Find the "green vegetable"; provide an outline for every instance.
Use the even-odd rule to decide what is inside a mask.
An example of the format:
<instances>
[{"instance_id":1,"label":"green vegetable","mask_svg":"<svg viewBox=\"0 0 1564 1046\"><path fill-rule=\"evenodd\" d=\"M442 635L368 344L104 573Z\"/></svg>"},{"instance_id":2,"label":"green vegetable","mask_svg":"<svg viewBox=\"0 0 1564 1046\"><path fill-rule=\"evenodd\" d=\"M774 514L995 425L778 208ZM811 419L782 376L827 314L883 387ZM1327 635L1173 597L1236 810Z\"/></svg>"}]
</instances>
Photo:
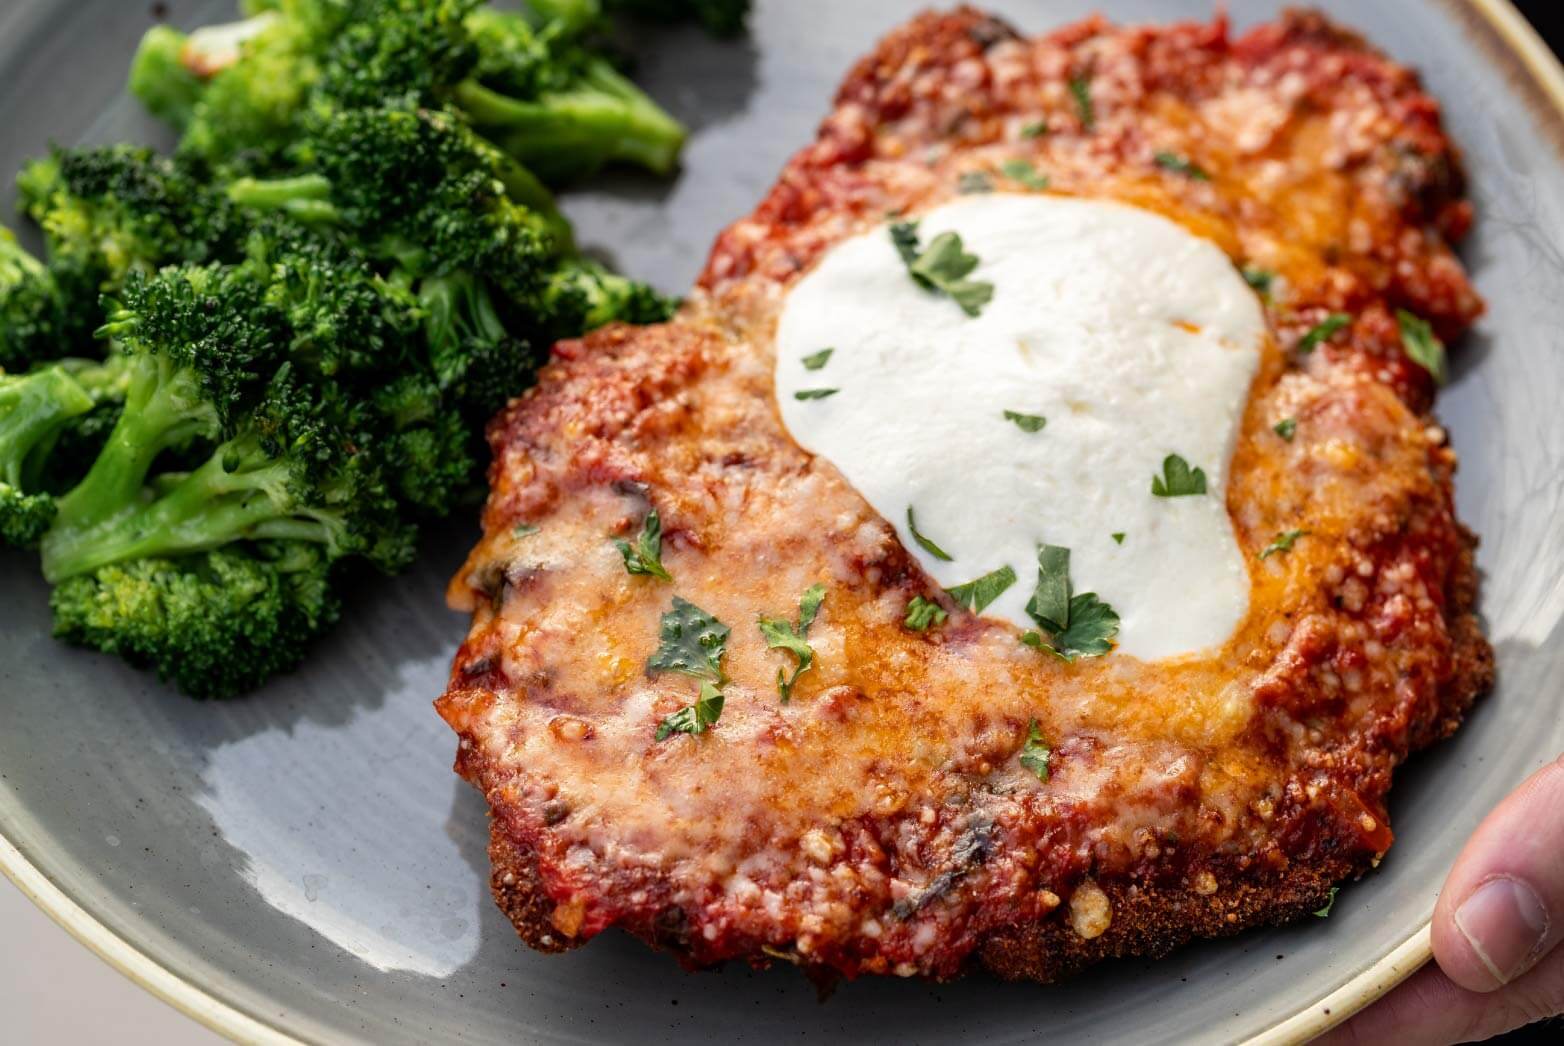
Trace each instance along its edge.
<instances>
[{"instance_id":1,"label":"green vegetable","mask_svg":"<svg viewBox=\"0 0 1564 1046\"><path fill-rule=\"evenodd\" d=\"M1177 454L1170 454L1163 461L1163 475L1153 477L1151 491L1154 496L1169 497L1199 495L1207 493L1206 475L1201 468L1191 468L1187 461Z\"/></svg>"},{"instance_id":2,"label":"green vegetable","mask_svg":"<svg viewBox=\"0 0 1564 1046\"><path fill-rule=\"evenodd\" d=\"M825 366L834 352L834 348L826 348L802 358L802 363L806 370L817 371Z\"/></svg>"},{"instance_id":3,"label":"green vegetable","mask_svg":"<svg viewBox=\"0 0 1564 1046\"><path fill-rule=\"evenodd\" d=\"M522 538L532 536L540 532L541 527L528 523L522 523L515 526L512 531L513 536L517 538Z\"/></svg>"},{"instance_id":4,"label":"green vegetable","mask_svg":"<svg viewBox=\"0 0 1564 1046\"><path fill-rule=\"evenodd\" d=\"M1166 151L1158 151L1154 158L1156 164L1165 170L1184 176L1193 180L1208 181L1209 177L1208 173L1185 157ZM1265 282L1269 285L1269 278Z\"/></svg>"},{"instance_id":5,"label":"green vegetable","mask_svg":"<svg viewBox=\"0 0 1564 1046\"><path fill-rule=\"evenodd\" d=\"M1297 344L1297 351L1301 354L1309 354L1320 344L1328 340L1337 332L1352 323L1352 317L1345 313L1332 313L1305 333Z\"/></svg>"},{"instance_id":6,"label":"green vegetable","mask_svg":"<svg viewBox=\"0 0 1564 1046\"><path fill-rule=\"evenodd\" d=\"M673 672L708 680L720 686L727 681L721 666L730 630L710 614L678 596L673 596L671 610L662 615L660 623L660 645L647 662L648 673Z\"/></svg>"},{"instance_id":7,"label":"green vegetable","mask_svg":"<svg viewBox=\"0 0 1564 1046\"><path fill-rule=\"evenodd\" d=\"M1258 554L1258 558L1263 560L1274 554L1291 550L1298 539L1308 534L1308 530L1298 529L1293 529L1278 533L1276 537Z\"/></svg>"},{"instance_id":8,"label":"green vegetable","mask_svg":"<svg viewBox=\"0 0 1564 1046\"><path fill-rule=\"evenodd\" d=\"M1251 288L1263 295L1268 295L1272 287L1275 277L1274 273L1260 268L1246 267L1241 270L1242 277Z\"/></svg>"},{"instance_id":9,"label":"green vegetable","mask_svg":"<svg viewBox=\"0 0 1564 1046\"><path fill-rule=\"evenodd\" d=\"M969 582L946 589L946 593L956 602L974 613L979 613L1016 582L1017 578L1013 569L1007 565Z\"/></svg>"},{"instance_id":10,"label":"green vegetable","mask_svg":"<svg viewBox=\"0 0 1564 1046\"><path fill-rule=\"evenodd\" d=\"M1126 536L1126 532L1115 532L1111 534L1111 536L1115 543L1121 545L1123 544Z\"/></svg>"},{"instance_id":11,"label":"green vegetable","mask_svg":"<svg viewBox=\"0 0 1564 1046\"><path fill-rule=\"evenodd\" d=\"M960 236L953 232L940 233L926 248L920 249L916 222L899 222L890 227L892 240L915 282L926 289L945 293L969 316L978 316L983 306L991 300L994 288L990 283L965 279L980 264L976 256L965 253Z\"/></svg>"},{"instance_id":12,"label":"green vegetable","mask_svg":"<svg viewBox=\"0 0 1564 1046\"><path fill-rule=\"evenodd\" d=\"M1040 782L1046 783L1049 779L1049 765L1051 754L1051 748L1044 740L1038 721L1035 717L1029 720L1027 736L1018 755L1018 760L1021 766L1035 775Z\"/></svg>"},{"instance_id":13,"label":"green vegetable","mask_svg":"<svg viewBox=\"0 0 1564 1046\"><path fill-rule=\"evenodd\" d=\"M0 374L0 542L22 546L34 544L52 522L56 513L55 499L39 489L36 473L67 423L93 409L93 397L62 367L57 365L23 375Z\"/></svg>"},{"instance_id":14,"label":"green vegetable","mask_svg":"<svg viewBox=\"0 0 1564 1046\"><path fill-rule=\"evenodd\" d=\"M959 193L966 194L986 193L992 191L993 187L992 179L988 174L978 171L970 171L961 173L958 179L957 188Z\"/></svg>"},{"instance_id":15,"label":"green vegetable","mask_svg":"<svg viewBox=\"0 0 1564 1046\"><path fill-rule=\"evenodd\" d=\"M1339 887L1332 886L1329 891L1328 899L1324 906L1313 913L1316 917L1325 918L1329 917L1337 898L1339 891Z\"/></svg>"},{"instance_id":16,"label":"green vegetable","mask_svg":"<svg viewBox=\"0 0 1564 1046\"><path fill-rule=\"evenodd\" d=\"M1013 422L1024 432L1035 433L1041 430L1046 424L1046 417L1039 415L1025 414L1005 409L1002 414L1004 418Z\"/></svg>"},{"instance_id":17,"label":"green vegetable","mask_svg":"<svg viewBox=\"0 0 1564 1046\"><path fill-rule=\"evenodd\" d=\"M1069 549L1044 544L1039 547L1037 584L1026 610L1042 631L1023 632L1021 642L1036 649L1048 652L1068 663L1082 656L1102 656L1110 651L1119 626L1119 618L1116 612L1093 593L1073 594L1069 573Z\"/></svg>"},{"instance_id":18,"label":"green vegetable","mask_svg":"<svg viewBox=\"0 0 1564 1046\"><path fill-rule=\"evenodd\" d=\"M1288 417L1281 420L1273 426L1273 431L1285 441L1291 442L1295 436L1297 425L1296 419L1292 417Z\"/></svg>"},{"instance_id":19,"label":"green vegetable","mask_svg":"<svg viewBox=\"0 0 1564 1046\"><path fill-rule=\"evenodd\" d=\"M655 740L660 742L676 733L695 735L703 733L719 720L725 703L725 697L711 682L702 681L697 699L692 705L684 706L661 721L655 734Z\"/></svg>"},{"instance_id":20,"label":"green vegetable","mask_svg":"<svg viewBox=\"0 0 1564 1046\"><path fill-rule=\"evenodd\" d=\"M659 514L655 508L649 510L643 519L642 527L634 546L622 539L616 539L613 543L622 555L627 573L634 575L650 575L665 581L672 581L672 577L661 562L661 527Z\"/></svg>"},{"instance_id":21,"label":"green vegetable","mask_svg":"<svg viewBox=\"0 0 1564 1046\"><path fill-rule=\"evenodd\" d=\"M794 398L799 401L823 400L837 394L840 390L836 388L813 388L811 389L803 389L795 391Z\"/></svg>"},{"instance_id":22,"label":"green vegetable","mask_svg":"<svg viewBox=\"0 0 1564 1046\"><path fill-rule=\"evenodd\" d=\"M1446 384L1449 378L1445 346L1433 332L1428 322L1405 310L1398 309L1396 314L1403 348L1408 357L1428 372L1439 386Z\"/></svg>"},{"instance_id":23,"label":"green vegetable","mask_svg":"<svg viewBox=\"0 0 1564 1046\"><path fill-rule=\"evenodd\" d=\"M815 653L807 641L808 630L814 621L826 593L825 585L817 583L805 591L800 600L798 621L796 626L785 619L760 617L758 623L769 649L783 649L793 654L796 659L795 669L790 676L782 669L778 669L777 684L782 703L787 703L798 678L814 664Z\"/></svg>"},{"instance_id":24,"label":"green vegetable","mask_svg":"<svg viewBox=\"0 0 1564 1046\"><path fill-rule=\"evenodd\" d=\"M1045 120L1037 120L1023 125L1020 131L1021 136L1026 139L1034 139L1047 133L1049 129Z\"/></svg>"},{"instance_id":25,"label":"green vegetable","mask_svg":"<svg viewBox=\"0 0 1564 1046\"><path fill-rule=\"evenodd\" d=\"M948 617L947 613L936 603L918 594L908 604L904 621L904 626L913 631L921 632L943 623Z\"/></svg>"},{"instance_id":26,"label":"green vegetable","mask_svg":"<svg viewBox=\"0 0 1564 1046\"><path fill-rule=\"evenodd\" d=\"M1004 175L1028 188L1038 191L1046 190L1049 185L1049 178L1045 175L1037 172L1032 163L1024 159L1016 158L1005 161L1000 167Z\"/></svg>"},{"instance_id":27,"label":"green vegetable","mask_svg":"<svg viewBox=\"0 0 1564 1046\"><path fill-rule=\"evenodd\" d=\"M1089 131L1094 129L1096 121L1094 105L1091 96L1089 78L1082 76L1073 76L1069 81L1069 89L1075 104L1079 118L1084 128Z\"/></svg>"},{"instance_id":28,"label":"green vegetable","mask_svg":"<svg viewBox=\"0 0 1564 1046\"><path fill-rule=\"evenodd\" d=\"M939 546L920 532L917 527L913 507L909 506L907 512L907 520L908 528L914 539L925 551L942 561L950 562L954 559Z\"/></svg>"}]
</instances>

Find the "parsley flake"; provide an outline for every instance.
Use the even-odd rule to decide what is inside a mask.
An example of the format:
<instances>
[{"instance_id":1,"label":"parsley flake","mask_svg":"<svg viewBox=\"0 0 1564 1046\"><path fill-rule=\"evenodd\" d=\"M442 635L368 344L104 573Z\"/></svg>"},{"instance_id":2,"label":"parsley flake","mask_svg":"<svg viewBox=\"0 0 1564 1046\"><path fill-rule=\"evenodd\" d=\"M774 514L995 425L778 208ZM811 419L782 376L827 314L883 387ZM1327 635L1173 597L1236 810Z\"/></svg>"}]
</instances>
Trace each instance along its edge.
<instances>
[{"instance_id":1,"label":"parsley flake","mask_svg":"<svg viewBox=\"0 0 1564 1046\"><path fill-rule=\"evenodd\" d=\"M1329 891L1329 896L1327 901L1323 907L1313 913L1316 917L1325 918L1329 917L1337 898L1339 891L1339 887L1332 886Z\"/></svg>"},{"instance_id":2,"label":"parsley flake","mask_svg":"<svg viewBox=\"0 0 1564 1046\"><path fill-rule=\"evenodd\" d=\"M1292 417L1288 417L1279 421L1273 426L1273 430L1279 437L1288 442L1292 441L1296 433L1297 423L1296 419Z\"/></svg>"},{"instance_id":3,"label":"parsley flake","mask_svg":"<svg viewBox=\"0 0 1564 1046\"><path fill-rule=\"evenodd\" d=\"M1026 414L1009 410L1003 410L1003 417L1007 420L1014 422L1024 433L1035 433L1041 430L1046 424L1045 416Z\"/></svg>"},{"instance_id":4,"label":"parsley flake","mask_svg":"<svg viewBox=\"0 0 1564 1046\"><path fill-rule=\"evenodd\" d=\"M1119 615L1093 593L1073 594L1069 574L1069 549L1042 544L1039 548L1037 587L1025 610L1043 631L1026 631L1019 639L1024 644L1071 663L1079 657L1100 656L1110 652L1119 627Z\"/></svg>"},{"instance_id":5,"label":"parsley flake","mask_svg":"<svg viewBox=\"0 0 1564 1046\"><path fill-rule=\"evenodd\" d=\"M1050 183L1048 176L1038 172L1030 161L1018 157L1005 161L1000 168L1004 175L1030 189L1041 191L1047 189Z\"/></svg>"},{"instance_id":6,"label":"parsley flake","mask_svg":"<svg viewBox=\"0 0 1564 1046\"><path fill-rule=\"evenodd\" d=\"M1163 169L1198 181L1209 181L1209 176L1207 172L1187 158L1175 153L1167 151L1158 151L1154 157L1155 164Z\"/></svg>"},{"instance_id":7,"label":"parsley flake","mask_svg":"<svg viewBox=\"0 0 1564 1046\"><path fill-rule=\"evenodd\" d=\"M1258 558L1263 560L1276 553L1291 551L1295 543L1300 537L1308 535L1309 531L1302 529L1293 529L1278 533L1274 540L1258 554Z\"/></svg>"},{"instance_id":8,"label":"parsley flake","mask_svg":"<svg viewBox=\"0 0 1564 1046\"><path fill-rule=\"evenodd\" d=\"M1191 468L1188 462L1177 454L1170 454L1163 461L1163 475L1153 477L1151 491L1154 496L1163 497L1174 497L1206 494L1207 490L1206 476L1201 468Z\"/></svg>"},{"instance_id":9,"label":"parsley flake","mask_svg":"<svg viewBox=\"0 0 1564 1046\"><path fill-rule=\"evenodd\" d=\"M1440 386L1448 382L1448 372L1445 348L1442 342L1433 332L1428 322L1405 310L1397 309L1397 318L1403 347L1408 357L1428 372Z\"/></svg>"},{"instance_id":10,"label":"parsley flake","mask_svg":"<svg viewBox=\"0 0 1564 1046\"><path fill-rule=\"evenodd\" d=\"M1115 532L1111 534L1111 536L1115 543L1122 546L1126 537L1126 532Z\"/></svg>"},{"instance_id":11,"label":"parsley flake","mask_svg":"<svg viewBox=\"0 0 1564 1046\"><path fill-rule=\"evenodd\" d=\"M1021 137L1025 139L1034 139L1047 133L1049 129L1045 120L1039 120L1027 123L1021 127L1020 132Z\"/></svg>"},{"instance_id":12,"label":"parsley flake","mask_svg":"<svg viewBox=\"0 0 1564 1046\"><path fill-rule=\"evenodd\" d=\"M1027 736L1019 752L1018 759L1021 766L1035 775L1040 782L1046 783L1049 779L1049 763L1051 755L1051 749L1044 739L1037 719L1034 717L1029 720Z\"/></svg>"},{"instance_id":13,"label":"parsley flake","mask_svg":"<svg viewBox=\"0 0 1564 1046\"><path fill-rule=\"evenodd\" d=\"M937 603L918 594L909 602L904 620L904 626L913 631L920 632L941 624L947 619L948 615Z\"/></svg>"},{"instance_id":14,"label":"parsley flake","mask_svg":"<svg viewBox=\"0 0 1564 1046\"><path fill-rule=\"evenodd\" d=\"M993 182L989 175L980 171L963 172L959 177L957 184L958 192L965 194L987 193L993 190Z\"/></svg>"},{"instance_id":15,"label":"parsley flake","mask_svg":"<svg viewBox=\"0 0 1564 1046\"><path fill-rule=\"evenodd\" d=\"M1332 313L1304 334L1297 344L1297 351L1301 354L1309 354L1320 344L1328 340L1336 333L1351 323L1352 317L1345 313Z\"/></svg>"},{"instance_id":16,"label":"parsley flake","mask_svg":"<svg viewBox=\"0 0 1564 1046\"><path fill-rule=\"evenodd\" d=\"M801 363L807 371L818 371L824 367L834 352L834 348L829 347L803 357Z\"/></svg>"},{"instance_id":17,"label":"parsley flake","mask_svg":"<svg viewBox=\"0 0 1564 1046\"><path fill-rule=\"evenodd\" d=\"M960 605L975 613L979 613L1016 582L1017 576L1010 566L1006 565L972 581L946 589L946 593Z\"/></svg>"},{"instance_id":18,"label":"parsley flake","mask_svg":"<svg viewBox=\"0 0 1564 1046\"><path fill-rule=\"evenodd\" d=\"M512 533L514 538L525 538L536 534L540 532L540 527L529 523L520 523L514 527Z\"/></svg>"},{"instance_id":19,"label":"parsley flake","mask_svg":"<svg viewBox=\"0 0 1564 1046\"><path fill-rule=\"evenodd\" d=\"M672 581L672 577L661 562L661 531L660 518L656 509L650 509L643 520L642 527L634 546L622 539L615 539L614 544L622 556L628 573L634 575L650 575L665 581Z\"/></svg>"},{"instance_id":20,"label":"parsley flake","mask_svg":"<svg viewBox=\"0 0 1564 1046\"><path fill-rule=\"evenodd\" d=\"M702 682L698 698L694 704L681 708L661 721L654 736L659 743L675 733L695 735L703 733L719 720L725 703L725 696L710 682Z\"/></svg>"},{"instance_id":21,"label":"parsley flake","mask_svg":"<svg viewBox=\"0 0 1564 1046\"><path fill-rule=\"evenodd\" d=\"M1090 83L1088 78L1084 76L1075 76L1069 80L1069 89L1075 104L1079 117L1084 128L1089 131L1094 129L1096 121L1095 111L1090 92Z\"/></svg>"},{"instance_id":22,"label":"parsley flake","mask_svg":"<svg viewBox=\"0 0 1564 1046\"><path fill-rule=\"evenodd\" d=\"M1275 277L1274 273L1267 270L1253 267L1244 267L1241 271L1242 276L1247 284L1253 289L1263 295L1270 293Z\"/></svg>"},{"instance_id":23,"label":"parsley flake","mask_svg":"<svg viewBox=\"0 0 1564 1046\"><path fill-rule=\"evenodd\" d=\"M926 248L920 248L916 222L896 222L889 227L892 241L913 279L923 288L945 293L969 316L977 316L992 297L994 288L991 283L965 279L980 264L977 256L966 253L959 234L947 231L936 236Z\"/></svg>"},{"instance_id":24,"label":"parsley flake","mask_svg":"<svg viewBox=\"0 0 1564 1046\"><path fill-rule=\"evenodd\" d=\"M766 640L768 649L783 649L793 654L797 662L791 677L780 667L777 674L777 686L782 702L787 704L798 678L814 664L815 653L807 641L808 630L816 618L826 592L825 585L817 583L806 590L800 600L797 626L785 619L760 617L758 621L759 629Z\"/></svg>"},{"instance_id":25,"label":"parsley flake","mask_svg":"<svg viewBox=\"0 0 1564 1046\"><path fill-rule=\"evenodd\" d=\"M794 394L795 400L802 401L821 400L836 394L840 390L836 388L814 388L797 390Z\"/></svg>"},{"instance_id":26,"label":"parsley flake","mask_svg":"<svg viewBox=\"0 0 1564 1046\"><path fill-rule=\"evenodd\" d=\"M708 680L719 685L727 681L721 667L730 629L704 610L678 596L673 596L671 610L662 615L660 622L660 646L647 661L648 673L673 672Z\"/></svg>"},{"instance_id":27,"label":"parsley flake","mask_svg":"<svg viewBox=\"0 0 1564 1046\"><path fill-rule=\"evenodd\" d=\"M907 517L908 528L914 539L923 549L941 561L952 562L953 558L935 543L920 532L917 527L912 506L908 506Z\"/></svg>"}]
</instances>

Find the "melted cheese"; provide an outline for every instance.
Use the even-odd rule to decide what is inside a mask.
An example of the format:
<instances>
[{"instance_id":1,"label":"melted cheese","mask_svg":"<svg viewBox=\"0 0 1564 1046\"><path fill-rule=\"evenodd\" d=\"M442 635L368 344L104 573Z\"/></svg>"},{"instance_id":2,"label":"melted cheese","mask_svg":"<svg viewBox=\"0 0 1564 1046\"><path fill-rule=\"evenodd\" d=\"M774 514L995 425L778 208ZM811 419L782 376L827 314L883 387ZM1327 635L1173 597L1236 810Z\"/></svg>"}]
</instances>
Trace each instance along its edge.
<instances>
[{"instance_id":1,"label":"melted cheese","mask_svg":"<svg viewBox=\"0 0 1564 1046\"><path fill-rule=\"evenodd\" d=\"M1248 608L1249 575L1226 508L1227 471L1266 331L1260 303L1220 249L1164 218L1123 204L1052 196L995 193L965 197L923 215L919 229L923 244L950 229L980 261L970 278L993 284L993 297L977 317L968 317L950 297L923 289L910 277L884 226L835 246L789 293L777 326L775 390L783 421L801 447L830 461L896 530L909 551L940 586L953 587L1008 565L1020 579L984 611L1023 628L1036 627L1024 611L1036 581L1036 548L1042 542L1070 548L1073 588L1097 593L1121 615L1118 651L1148 660L1210 650L1228 639ZM1172 453L1206 473L1206 495L1154 497L1151 481ZM943 561L913 538L907 509L915 509L918 530L952 558ZM1028 433L1004 412L1046 417L1043 429ZM813 370L803 362L828 347L834 352ZM812 388L838 390L826 398L798 398Z\"/></svg>"}]
</instances>

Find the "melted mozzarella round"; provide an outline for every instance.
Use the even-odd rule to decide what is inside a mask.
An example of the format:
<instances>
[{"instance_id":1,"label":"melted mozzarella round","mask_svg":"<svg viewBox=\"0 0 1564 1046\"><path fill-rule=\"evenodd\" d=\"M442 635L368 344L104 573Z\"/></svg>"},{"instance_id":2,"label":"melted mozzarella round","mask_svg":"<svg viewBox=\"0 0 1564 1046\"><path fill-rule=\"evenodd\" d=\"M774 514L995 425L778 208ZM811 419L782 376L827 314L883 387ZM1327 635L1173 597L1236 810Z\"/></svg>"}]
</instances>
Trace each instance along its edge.
<instances>
[{"instance_id":1,"label":"melted mozzarella round","mask_svg":"<svg viewBox=\"0 0 1564 1046\"><path fill-rule=\"evenodd\" d=\"M968 279L991 282L994 296L977 317L968 317L950 297L923 289L909 275L884 226L835 246L789 293L778 324L775 387L783 421L801 447L831 462L887 521L926 571L947 589L1008 565L1019 579L983 612L1025 628L1036 627L1024 611L1035 584L1037 546L1044 543L1070 548L1073 590L1095 592L1121 616L1117 651L1149 660L1203 651L1225 642L1248 609L1249 575L1226 510L1227 469L1266 331L1260 303L1220 249L1161 216L1126 205L1056 196L992 193L962 198L923 215L918 231L924 245L948 229L980 260ZM1205 471L1206 495L1154 497L1151 482L1170 453ZM945 562L921 547L908 528L908 507L915 509L918 531L952 557ZM1046 417L1041 430L1027 433L1004 412ZM803 362L827 348L835 350L815 370ZM825 398L798 398L798 392L837 389Z\"/></svg>"}]
</instances>

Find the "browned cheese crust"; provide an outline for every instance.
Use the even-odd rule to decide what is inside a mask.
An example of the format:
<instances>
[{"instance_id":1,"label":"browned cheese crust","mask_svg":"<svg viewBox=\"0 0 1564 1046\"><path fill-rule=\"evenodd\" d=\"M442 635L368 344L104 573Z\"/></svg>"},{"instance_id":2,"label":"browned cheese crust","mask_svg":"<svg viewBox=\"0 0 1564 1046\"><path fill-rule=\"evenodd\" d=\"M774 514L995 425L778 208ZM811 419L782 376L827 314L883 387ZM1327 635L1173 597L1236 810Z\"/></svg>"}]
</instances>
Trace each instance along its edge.
<instances>
[{"instance_id":1,"label":"browned cheese crust","mask_svg":"<svg viewBox=\"0 0 1564 1046\"><path fill-rule=\"evenodd\" d=\"M1445 339L1456 339L1482 309L1450 247L1471 222L1456 155L1415 76L1317 15L1297 12L1231 40L1223 23L1125 29L1094 20L1032 39L973 9L922 16L893 32L849 74L816 142L796 155L760 207L721 235L694 296L675 322L645 329L613 328L559 346L536 386L496 419L485 535L451 588L452 604L475 613L438 710L461 737L457 768L493 806L494 895L531 946L558 951L617 925L694 965L790 960L817 973L955 976L976 960L1002 976L1048 980L1109 955L1161 954L1186 940L1289 919L1321 907L1331 885L1374 866L1392 842L1384 802L1394 768L1413 750L1451 733L1492 674L1491 653L1474 620L1473 540L1452 515L1453 454L1430 412L1435 384L1402 350L1395 309L1425 316ZM826 247L900 212L914 214L952 196L963 173L982 171L1004 188L1003 162L1020 156L1051 177L1053 192L1120 199L1161 213L1221 246L1238 266L1274 273L1265 304L1271 330L1232 462L1227 505L1253 580L1249 613L1220 650L1150 664L1119 654L1067 664L1022 646L1010 625L964 612L938 589L836 468L801 451L782 427L772 390L772 334L784 292ZM654 740L659 721L695 698L693 679L645 671L674 593L730 625L723 717L708 733ZM774 682L789 656L765 647L756 616L789 616L812 582L829 590L810 638L819 658L784 705ZM632 536L650 505L660 511L670 583L628 573L611 539ZM1016 756L1034 717L1054 750L1046 782L1021 767ZM941 601L949 622L920 634L901 624L913 595ZM1310 353L1297 350L1302 333L1338 310L1352 325ZM1280 530L1310 531L1288 555L1256 555ZM1164 150L1188 158L1209 176L1191 179L1154 162ZM1272 431L1281 418L1297 419L1290 442Z\"/></svg>"}]
</instances>

